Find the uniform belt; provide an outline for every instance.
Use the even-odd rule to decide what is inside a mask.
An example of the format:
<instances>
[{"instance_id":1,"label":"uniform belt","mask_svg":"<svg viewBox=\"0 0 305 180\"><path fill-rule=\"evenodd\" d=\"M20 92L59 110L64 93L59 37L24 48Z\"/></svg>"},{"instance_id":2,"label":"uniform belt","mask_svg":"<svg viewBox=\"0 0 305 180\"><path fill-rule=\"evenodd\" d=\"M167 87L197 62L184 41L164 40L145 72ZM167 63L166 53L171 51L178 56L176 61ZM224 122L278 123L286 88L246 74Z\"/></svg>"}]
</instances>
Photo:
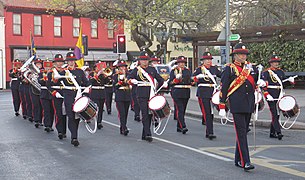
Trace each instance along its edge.
<instances>
[{"instance_id":1,"label":"uniform belt","mask_svg":"<svg viewBox=\"0 0 305 180\"><path fill-rule=\"evenodd\" d=\"M176 85L173 87L178 88L191 88L191 85Z\"/></svg>"},{"instance_id":2,"label":"uniform belt","mask_svg":"<svg viewBox=\"0 0 305 180\"><path fill-rule=\"evenodd\" d=\"M106 87L113 87L113 85L103 85Z\"/></svg>"},{"instance_id":3,"label":"uniform belt","mask_svg":"<svg viewBox=\"0 0 305 180\"><path fill-rule=\"evenodd\" d=\"M119 87L120 90L129 90L131 88L127 87Z\"/></svg>"},{"instance_id":4,"label":"uniform belt","mask_svg":"<svg viewBox=\"0 0 305 180\"><path fill-rule=\"evenodd\" d=\"M151 86L149 82L145 83L138 83L137 85L138 87L143 86Z\"/></svg>"},{"instance_id":5,"label":"uniform belt","mask_svg":"<svg viewBox=\"0 0 305 180\"><path fill-rule=\"evenodd\" d=\"M274 89L281 89L281 86L268 85L267 88Z\"/></svg>"},{"instance_id":6,"label":"uniform belt","mask_svg":"<svg viewBox=\"0 0 305 180\"><path fill-rule=\"evenodd\" d=\"M47 87L45 86L41 86L41 89L43 89L47 90Z\"/></svg>"},{"instance_id":7,"label":"uniform belt","mask_svg":"<svg viewBox=\"0 0 305 180\"><path fill-rule=\"evenodd\" d=\"M66 86L62 88L64 89L76 91L78 89L74 86ZM81 89L85 89L85 87L80 87Z\"/></svg>"},{"instance_id":8,"label":"uniform belt","mask_svg":"<svg viewBox=\"0 0 305 180\"><path fill-rule=\"evenodd\" d=\"M215 87L215 84L198 84L198 87Z\"/></svg>"},{"instance_id":9,"label":"uniform belt","mask_svg":"<svg viewBox=\"0 0 305 180\"><path fill-rule=\"evenodd\" d=\"M51 88L56 89L64 89L64 87L62 86L51 86Z\"/></svg>"},{"instance_id":10,"label":"uniform belt","mask_svg":"<svg viewBox=\"0 0 305 180\"><path fill-rule=\"evenodd\" d=\"M13 80L18 80L18 78L13 78L10 80L15 81Z\"/></svg>"},{"instance_id":11,"label":"uniform belt","mask_svg":"<svg viewBox=\"0 0 305 180\"><path fill-rule=\"evenodd\" d=\"M105 87L103 86L93 86L90 88L95 89L105 89Z\"/></svg>"}]
</instances>

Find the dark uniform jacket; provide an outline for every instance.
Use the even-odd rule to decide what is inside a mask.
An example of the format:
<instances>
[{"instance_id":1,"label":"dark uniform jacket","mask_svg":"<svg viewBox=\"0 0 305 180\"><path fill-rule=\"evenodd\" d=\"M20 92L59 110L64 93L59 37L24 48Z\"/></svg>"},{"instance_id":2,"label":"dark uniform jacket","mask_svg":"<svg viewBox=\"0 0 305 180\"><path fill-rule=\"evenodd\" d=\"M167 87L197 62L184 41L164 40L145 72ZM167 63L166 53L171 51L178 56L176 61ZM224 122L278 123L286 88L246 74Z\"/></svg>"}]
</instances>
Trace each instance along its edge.
<instances>
[{"instance_id":1,"label":"dark uniform jacket","mask_svg":"<svg viewBox=\"0 0 305 180\"><path fill-rule=\"evenodd\" d=\"M249 76L242 85L229 96L228 101L231 113L253 113L255 108L254 109L254 104L255 100L254 93L258 76L258 73L257 68L249 63L245 65L251 70ZM221 86L220 103L226 103L227 101L227 96L230 85L237 77L237 75L241 72L244 65L235 61L234 63L226 65L222 74L221 81Z\"/></svg>"},{"instance_id":2,"label":"dark uniform jacket","mask_svg":"<svg viewBox=\"0 0 305 180\"><path fill-rule=\"evenodd\" d=\"M51 100L52 99L52 95L48 89L44 89L47 88L47 82L48 80L47 73L49 73L44 71L39 73L38 81L42 88L41 87L40 98L43 99L47 99Z\"/></svg>"},{"instance_id":3,"label":"dark uniform jacket","mask_svg":"<svg viewBox=\"0 0 305 180\"><path fill-rule=\"evenodd\" d=\"M274 78L268 70L270 70L274 72L279 78L281 81L285 79L286 79L286 77L283 70L279 69L269 68L262 73L262 79L267 82L267 86L263 88L264 92L268 92L273 98L278 98L280 94L281 89L268 88L268 86L280 86L279 82ZM287 81L283 83L282 82L283 88L291 84Z\"/></svg>"},{"instance_id":4,"label":"dark uniform jacket","mask_svg":"<svg viewBox=\"0 0 305 180\"><path fill-rule=\"evenodd\" d=\"M110 79L104 75L102 74L101 73L98 77L96 72L91 72L89 75L89 80L92 85L92 86L99 87L105 87L104 85L109 83L110 81ZM92 88L90 95L91 98L96 99L105 99L105 89L96 89Z\"/></svg>"},{"instance_id":5,"label":"dark uniform jacket","mask_svg":"<svg viewBox=\"0 0 305 180\"><path fill-rule=\"evenodd\" d=\"M174 86L186 85L188 86L192 85L191 78L191 71L187 68L185 67L182 71L182 79L176 79L176 74L179 73L180 73L178 69L178 68L173 69L170 73L169 84L171 88L171 94L173 98L190 98L190 88L179 88Z\"/></svg>"},{"instance_id":6,"label":"dark uniform jacket","mask_svg":"<svg viewBox=\"0 0 305 180\"><path fill-rule=\"evenodd\" d=\"M196 82L198 86L196 96L198 97L205 98L211 98L213 94L214 90L214 86L210 87L204 86L199 86L201 84L207 84L211 85L214 84L214 83L211 78L208 77L202 78L197 79L196 76L200 74L202 74L202 68L200 67L198 67L193 74L194 81ZM209 68L205 67L214 77L214 78L216 82L216 77L221 77L221 72L216 66L212 66ZM215 86L217 85L216 83Z\"/></svg>"},{"instance_id":7,"label":"dark uniform jacket","mask_svg":"<svg viewBox=\"0 0 305 180\"><path fill-rule=\"evenodd\" d=\"M12 80L10 85L11 89L19 89L20 83L20 79L18 79L18 77L20 73L19 71L12 69L10 70L9 71L9 77L13 78L11 79L15 79L17 80Z\"/></svg>"},{"instance_id":8,"label":"dark uniform jacket","mask_svg":"<svg viewBox=\"0 0 305 180\"><path fill-rule=\"evenodd\" d=\"M127 81L128 72L125 76L124 80L119 79L120 74L115 74L113 77L113 82L115 93L115 101L130 101L131 99L131 91L130 86Z\"/></svg>"},{"instance_id":9,"label":"dark uniform jacket","mask_svg":"<svg viewBox=\"0 0 305 180\"><path fill-rule=\"evenodd\" d=\"M163 84L164 80L157 72L156 69L150 66L146 67L148 68L143 68L150 76L153 80L153 81L157 80L158 84L158 86L161 86ZM150 86L143 86L137 85L136 88L137 97L145 98L149 98L150 96ZM136 68L128 75L128 79L135 79L139 81L145 82L149 82L149 80L140 72L139 72L138 68ZM157 88L158 90L158 87Z\"/></svg>"}]
</instances>

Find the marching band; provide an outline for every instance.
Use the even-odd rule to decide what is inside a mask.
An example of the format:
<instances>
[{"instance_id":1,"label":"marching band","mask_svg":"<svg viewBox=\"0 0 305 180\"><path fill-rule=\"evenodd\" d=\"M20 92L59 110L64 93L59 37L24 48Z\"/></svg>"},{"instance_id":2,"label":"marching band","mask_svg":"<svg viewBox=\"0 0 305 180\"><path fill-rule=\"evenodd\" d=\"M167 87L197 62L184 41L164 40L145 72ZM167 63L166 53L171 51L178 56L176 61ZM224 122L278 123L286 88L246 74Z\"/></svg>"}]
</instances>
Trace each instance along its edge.
<instances>
[{"instance_id":1,"label":"marching band","mask_svg":"<svg viewBox=\"0 0 305 180\"><path fill-rule=\"evenodd\" d=\"M240 42L236 44L231 55L234 61L226 65L222 71L216 66L212 65L213 55L209 52L205 52L201 59L201 64L193 73L186 67L187 59L183 56L179 56L176 60L177 65L173 67L169 73L169 79L163 79L154 66L160 62L157 56L149 57L147 52L142 51L135 64L130 69L124 60L118 60L112 68L104 62L97 62L92 72L86 75L82 69L77 67L75 61L78 60L73 52L68 52L65 59L62 54L56 54L52 61L31 58L22 65L21 61L17 59L13 61L13 68L9 71L15 116L19 116L19 109L21 104L23 118L35 122L36 129L43 125L46 132L53 131L53 124L54 120L59 140L66 138L67 121L71 136L71 144L79 147L78 134L78 128L80 121L84 121L86 125L92 123L91 119L96 119L96 129L103 128L102 122L105 103L107 113L111 115L112 93L116 104L120 126L120 134L127 136L129 132L127 125L128 114L130 106L134 112L134 120L143 123L142 140L153 142L151 124L158 126L157 119L168 118L171 111L166 100L161 103L161 107L154 108L149 105L150 100L162 100L160 89L170 87L170 94L173 99L177 124L177 131L186 134L188 130L185 120L185 114L190 97L191 87L197 85L197 96L202 115L202 124L206 125L205 137L211 140L216 138L213 128L214 109L218 109L220 118L227 118L228 112L233 115L233 122L236 133L235 165L242 168L246 171L255 169L250 160L247 137L250 121L254 112L257 116L258 103L255 93L261 93L267 101L272 115L272 120L270 130L270 138L282 139L280 116L281 107L276 106L281 102L286 109L286 104L283 91L283 87L294 82L294 77L286 78L283 71L279 67L280 58L277 54L272 55L269 61L270 67L263 71L246 59L249 52L244 43ZM283 117L292 118L300 112L295 112L295 107L291 107ZM219 100L219 104L212 101L215 95ZM66 61L67 67L63 66Z\"/></svg>"}]
</instances>

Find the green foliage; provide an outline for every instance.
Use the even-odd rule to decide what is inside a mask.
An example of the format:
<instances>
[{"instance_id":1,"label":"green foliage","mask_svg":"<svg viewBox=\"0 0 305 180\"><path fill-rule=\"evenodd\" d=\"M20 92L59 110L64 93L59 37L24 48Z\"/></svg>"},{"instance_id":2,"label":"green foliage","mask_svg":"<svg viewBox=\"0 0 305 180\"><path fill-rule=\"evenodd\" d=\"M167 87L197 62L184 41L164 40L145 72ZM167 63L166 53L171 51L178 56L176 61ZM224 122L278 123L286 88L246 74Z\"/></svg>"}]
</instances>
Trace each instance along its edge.
<instances>
[{"instance_id":1,"label":"green foliage","mask_svg":"<svg viewBox=\"0 0 305 180\"><path fill-rule=\"evenodd\" d=\"M293 72L304 72L305 70L305 56L304 52L305 48L305 41L301 40L291 41L285 41L281 38L277 38L263 43L254 43L249 45L249 50L250 48L251 53L249 57L250 61L254 63L261 64L265 67L269 67L268 61L273 53L274 52L281 57L281 67L284 71Z\"/></svg>"}]
</instances>

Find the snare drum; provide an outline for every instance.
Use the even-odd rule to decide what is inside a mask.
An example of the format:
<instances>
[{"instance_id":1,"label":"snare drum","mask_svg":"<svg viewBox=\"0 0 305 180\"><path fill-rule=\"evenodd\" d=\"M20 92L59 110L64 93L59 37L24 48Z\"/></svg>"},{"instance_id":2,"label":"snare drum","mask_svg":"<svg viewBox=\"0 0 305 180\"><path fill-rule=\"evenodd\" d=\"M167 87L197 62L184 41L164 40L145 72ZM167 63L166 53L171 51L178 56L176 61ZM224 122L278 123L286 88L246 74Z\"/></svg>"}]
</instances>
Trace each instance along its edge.
<instances>
[{"instance_id":1,"label":"snare drum","mask_svg":"<svg viewBox=\"0 0 305 180\"><path fill-rule=\"evenodd\" d=\"M258 105L258 111L260 111L264 109L264 101L262 93L257 91L257 89L254 94L255 96L255 105L259 104Z\"/></svg>"},{"instance_id":2,"label":"snare drum","mask_svg":"<svg viewBox=\"0 0 305 180\"><path fill-rule=\"evenodd\" d=\"M80 118L81 118L86 121L89 121L96 116L98 108L96 104L89 98L85 96L83 96L76 100L73 105L72 110L80 116Z\"/></svg>"},{"instance_id":3,"label":"snare drum","mask_svg":"<svg viewBox=\"0 0 305 180\"><path fill-rule=\"evenodd\" d=\"M295 116L299 113L300 109L294 97L289 95L284 95L278 102L278 107L281 111L284 117L289 118L291 118Z\"/></svg>"},{"instance_id":4,"label":"snare drum","mask_svg":"<svg viewBox=\"0 0 305 180\"><path fill-rule=\"evenodd\" d=\"M170 110L171 110L169 105L167 101L164 96L158 95L156 95L149 100L148 105L149 109L152 111L155 116L161 119L169 116L170 114Z\"/></svg>"}]
</instances>

